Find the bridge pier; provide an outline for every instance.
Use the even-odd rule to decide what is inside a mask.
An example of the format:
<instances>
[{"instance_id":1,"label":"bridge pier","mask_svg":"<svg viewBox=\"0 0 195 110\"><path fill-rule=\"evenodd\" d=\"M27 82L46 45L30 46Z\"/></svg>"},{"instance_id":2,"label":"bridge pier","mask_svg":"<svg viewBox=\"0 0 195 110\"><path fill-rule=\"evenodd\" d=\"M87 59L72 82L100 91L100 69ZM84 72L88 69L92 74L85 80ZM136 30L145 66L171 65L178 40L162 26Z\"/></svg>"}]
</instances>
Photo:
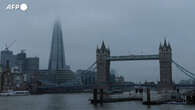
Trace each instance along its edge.
<instances>
[{"instance_id":1,"label":"bridge pier","mask_svg":"<svg viewBox=\"0 0 195 110\"><path fill-rule=\"evenodd\" d=\"M97 102L98 98L97 100L98 93L97 89L93 89L93 104L95 104L96 106Z\"/></svg>"},{"instance_id":2,"label":"bridge pier","mask_svg":"<svg viewBox=\"0 0 195 110\"><path fill-rule=\"evenodd\" d=\"M103 103L104 94L103 89L100 89L100 104L104 104Z\"/></svg>"}]
</instances>

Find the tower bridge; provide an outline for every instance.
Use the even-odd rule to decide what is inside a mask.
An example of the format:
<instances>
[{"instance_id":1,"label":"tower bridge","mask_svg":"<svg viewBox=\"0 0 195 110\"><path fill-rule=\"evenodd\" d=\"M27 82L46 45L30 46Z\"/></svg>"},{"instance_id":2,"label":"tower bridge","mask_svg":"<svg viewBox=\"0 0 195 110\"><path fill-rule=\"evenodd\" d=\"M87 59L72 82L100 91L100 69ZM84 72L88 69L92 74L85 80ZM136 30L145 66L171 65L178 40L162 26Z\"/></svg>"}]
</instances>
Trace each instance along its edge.
<instances>
[{"instance_id":1,"label":"tower bridge","mask_svg":"<svg viewBox=\"0 0 195 110\"><path fill-rule=\"evenodd\" d=\"M101 48L98 48L97 46L96 53L96 67L97 71L96 78L96 87L99 88L108 88L109 86L109 81L110 67L110 63L113 61L126 61L145 60L158 60L160 64L160 88L169 89L173 89L172 78L172 51L170 43L166 43L168 42L165 40L163 46L161 43L160 45L158 54L144 55L137 55L119 56L110 56L110 49L105 47L104 40L102 43Z\"/></svg>"}]
</instances>

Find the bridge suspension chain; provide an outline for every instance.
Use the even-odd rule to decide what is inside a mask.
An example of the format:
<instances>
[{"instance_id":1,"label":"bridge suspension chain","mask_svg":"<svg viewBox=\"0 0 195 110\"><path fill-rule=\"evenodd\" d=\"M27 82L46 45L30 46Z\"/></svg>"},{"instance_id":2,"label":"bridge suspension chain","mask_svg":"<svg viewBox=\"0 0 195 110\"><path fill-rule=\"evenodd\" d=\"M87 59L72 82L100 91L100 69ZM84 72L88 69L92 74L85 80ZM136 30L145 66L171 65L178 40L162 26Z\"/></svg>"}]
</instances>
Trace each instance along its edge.
<instances>
[{"instance_id":1,"label":"bridge suspension chain","mask_svg":"<svg viewBox=\"0 0 195 110\"><path fill-rule=\"evenodd\" d=\"M91 65L89 66L87 70L89 70L94 69L92 68L96 65L96 61Z\"/></svg>"},{"instance_id":2,"label":"bridge suspension chain","mask_svg":"<svg viewBox=\"0 0 195 110\"><path fill-rule=\"evenodd\" d=\"M179 70L192 79L195 80L195 78L185 71L179 67L178 68Z\"/></svg>"},{"instance_id":3,"label":"bridge suspension chain","mask_svg":"<svg viewBox=\"0 0 195 110\"><path fill-rule=\"evenodd\" d=\"M182 66L178 64L178 63L173 60L172 59L173 64L175 64L178 69L186 75L192 79L195 80L195 74L189 71Z\"/></svg>"},{"instance_id":4,"label":"bridge suspension chain","mask_svg":"<svg viewBox=\"0 0 195 110\"><path fill-rule=\"evenodd\" d=\"M96 65L90 70L95 71L96 69Z\"/></svg>"},{"instance_id":5,"label":"bridge suspension chain","mask_svg":"<svg viewBox=\"0 0 195 110\"><path fill-rule=\"evenodd\" d=\"M95 64L96 66L96 60L94 63L87 68L87 70L82 72L81 74L91 72L89 71L94 71L96 68Z\"/></svg>"},{"instance_id":6,"label":"bridge suspension chain","mask_svg":"<svg viewBox=\"0 0 195 110\"><path fill-rule=\"evenodd\" d=\"M177 63L174 61L172 61L172 62L185 71L193 76L195 76L195 73L193 73L189 71L182 66Z\"/></svg>"}]
</instances>

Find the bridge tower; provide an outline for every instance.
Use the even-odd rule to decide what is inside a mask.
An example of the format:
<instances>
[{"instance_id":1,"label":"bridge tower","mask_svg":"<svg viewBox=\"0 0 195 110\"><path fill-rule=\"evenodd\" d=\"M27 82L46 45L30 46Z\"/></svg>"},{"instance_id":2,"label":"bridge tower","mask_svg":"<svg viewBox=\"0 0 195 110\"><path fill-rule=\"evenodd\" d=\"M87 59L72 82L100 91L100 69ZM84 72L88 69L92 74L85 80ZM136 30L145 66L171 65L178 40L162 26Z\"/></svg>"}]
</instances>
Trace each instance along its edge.
<instances>
[{"instance_id":1,"label":"bridge tower","mask_svg":"<svg viewBox=\"0 0 195 110\"><path fill-rule=\"evenodd\" d=\"M101 47L102 48L98 48L98 47L97 45L96 54L96 65L97 69L96 80L96 84L97 88L101 88L106 89L108 88L110 72L110 61L107 60L108 57L110 57L110 49L105 46L104 42L103 40Z\"/></svg>"},{"instance_id":2,"label":"bridge tower","mask_svg":"<svg viewBox=\"0 0 195 110\"><path fill-rule=\"evenodd\" d=\"M170 43L167 44L167 42L165 38L163 46L162 44L160 44L159 49L159 55L160 71L160 88L163 89L171 89L173 88L172 79L172 51Z\"/></svg>"}]
</instances>

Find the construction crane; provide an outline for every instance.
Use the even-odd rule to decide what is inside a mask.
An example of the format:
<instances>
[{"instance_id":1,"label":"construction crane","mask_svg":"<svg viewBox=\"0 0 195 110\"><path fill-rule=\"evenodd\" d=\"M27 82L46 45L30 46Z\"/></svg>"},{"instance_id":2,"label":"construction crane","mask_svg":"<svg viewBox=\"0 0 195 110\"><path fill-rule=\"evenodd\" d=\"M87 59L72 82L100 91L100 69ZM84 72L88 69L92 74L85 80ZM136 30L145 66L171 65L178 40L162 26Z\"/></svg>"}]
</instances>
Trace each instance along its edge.
<instances>
[{"instance_id":1,"label":"construction crane","mask_svg":"<svg viewBox=\"0 0 195 110\"><path fill-rule=\"evenodd\" d=\"M10 47L14 45L13 44L17 41L15 39L14 41L9 44L10 45L5 44L5 50L9 50Z\"/></svg>"},{"instance_id":2,"label":"construction crane","mask_svg":"<svg viewBox=\"0 0 195 110\"><path fill-rule=\"evenodd\" d=\"M21 49L21 53L25 53L26 49Z\"/></svg>"}]
</instances>

